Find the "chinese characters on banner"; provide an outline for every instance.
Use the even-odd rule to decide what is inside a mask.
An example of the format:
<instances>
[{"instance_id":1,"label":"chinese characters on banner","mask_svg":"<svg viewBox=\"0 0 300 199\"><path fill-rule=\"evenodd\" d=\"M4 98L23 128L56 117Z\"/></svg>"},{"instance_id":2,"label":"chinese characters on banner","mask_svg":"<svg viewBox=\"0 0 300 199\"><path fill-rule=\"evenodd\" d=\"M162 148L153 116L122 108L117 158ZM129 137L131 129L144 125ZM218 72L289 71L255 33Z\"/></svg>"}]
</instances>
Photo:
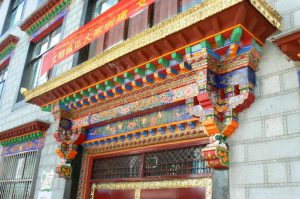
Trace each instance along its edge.
<instances>
[{"instance_id":1,"label":"chinese characters on banner","mask_svg":"<svg viewBox=\"0 0 300 199\"><path fill-rule=\"evenodd\" d=\"M130 17L139 11L143 9L154 2L156 0L123 0L111 8L91 21L81 28L74 32L70 35L64 39L45 55L43 62L41 72L41 76L53 67L53 66L61 61L79 50L97 38L101 35L107 32L114 27L123 22Z\"/></svg>"}]
</instances>

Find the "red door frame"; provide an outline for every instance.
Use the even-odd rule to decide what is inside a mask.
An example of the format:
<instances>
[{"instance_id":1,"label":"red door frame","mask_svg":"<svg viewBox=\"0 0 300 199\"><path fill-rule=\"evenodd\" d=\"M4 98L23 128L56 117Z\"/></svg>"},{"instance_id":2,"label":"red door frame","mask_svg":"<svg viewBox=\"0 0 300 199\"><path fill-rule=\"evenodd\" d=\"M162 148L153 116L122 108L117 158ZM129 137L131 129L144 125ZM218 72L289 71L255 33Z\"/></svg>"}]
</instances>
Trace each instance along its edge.
<instances>
[{"instance_id":1,"label":"red door frame","mask_svg":"<svg viewBox=\"0 0 300 199\"><path fill-rule=\"evenodd\" d=\"M208 137L200 137L202 138L198 138L191 140L186 140L169 143L159 144L149 146L145 147L133 148L124 150L108 152L106 153L94 155L89 155L88 160L88 167L87 165L88 170L85 177L86 185L85 183L85 188L84 199L89 199L90 194L91 190L91 183L92 183L91 179L92 163L94 159L103 158L126 155L149 152L157 151L169 149L173 149L178 148L178 144L180 144L180 148L184 147L188 147L207 144L209 139ZM179 176L181 177L176 176L175 178L185 178L206 177L211 177L211 174L204 174L206 175L200 174L202 175L197 175ZM140 179L131 179L130 181L139 181L152 180L174 179L174 177L167 177L166 178L162 178ZM119 182L123 180L117 179L118 180L115 180ZM161 146L160 149L156 147ZM126 179L126 182L130 180Z\"/></svg>"}]
</instances>

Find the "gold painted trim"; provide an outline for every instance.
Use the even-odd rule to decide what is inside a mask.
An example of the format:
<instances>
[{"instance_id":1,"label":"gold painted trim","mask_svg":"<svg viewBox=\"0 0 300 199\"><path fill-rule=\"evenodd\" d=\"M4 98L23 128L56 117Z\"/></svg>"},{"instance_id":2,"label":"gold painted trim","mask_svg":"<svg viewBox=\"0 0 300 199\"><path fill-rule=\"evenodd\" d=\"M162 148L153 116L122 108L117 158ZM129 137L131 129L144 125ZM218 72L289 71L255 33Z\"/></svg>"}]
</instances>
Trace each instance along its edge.
<instances>
[{"instance_id":1,"label":"gold painted trim","mask_svg":"<svg viewBox=\"0 0 300 199\"><path fill-rule=\"evenodd\" d=\"M174 17L163 22L119 44L112 48L107 50L72 69L49 81L31 90L24 93L25 99L27 101L39 96L75 79L120 57L140 48L150 44L176 32L177 32L211 16L218 13L245 0L229 0L223 1L207 0L195 6L184 12L179 14ZM250 0L253 5L274 25L278 25L275 27L280 27L280 21L278 13L270 9L270 6L263 0Z\"/></svg>"},{"instance_id":2,"label":"gold painted trim","mask_svg":"<svg viewBox=\"0 0 300 199\"><path fill-rule=\"evenodd\" d=\"M154 181L148 182L150 181L138 182L127 182L105 183L93 183L91 187L91 190L90 199L94 199L94 194L95 190L128 190L135 190L135 199L140 199L140 190L143 189L154 189L175 188L185 188L202 187L206 188L206 199L212 199L212 179L210 178L198 178L196 179L182 179L170 180Z\"/></svg>"},{"instance_id":3,"label":"gold painted trim","mask_svg":"<svg viewBox=\"0 0 300 199\"><path fill-rule=\"evenodd\" d=\"M278 12L274 9L264 0L250 0L250 2L265 18L274 26L278 29L281 29L281 20L282 18Z\"/></svg>"}]
</instances>

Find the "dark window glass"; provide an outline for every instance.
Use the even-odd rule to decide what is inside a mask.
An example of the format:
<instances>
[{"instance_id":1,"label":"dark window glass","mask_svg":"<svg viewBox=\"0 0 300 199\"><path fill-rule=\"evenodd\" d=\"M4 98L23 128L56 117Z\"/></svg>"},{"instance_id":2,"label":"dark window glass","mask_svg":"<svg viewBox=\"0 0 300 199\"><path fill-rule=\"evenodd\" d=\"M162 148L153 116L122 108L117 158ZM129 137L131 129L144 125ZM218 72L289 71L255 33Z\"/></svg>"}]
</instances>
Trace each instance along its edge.
<instances>
[{"instance_id":1,"label":"dark window glass","mask_svg":"<svg viewBox=\"0 0 300 199\"><path fill-rule=\"evenodd\" d=\"M178 0L157 0L159 1L155 1L154 6L154 17L153 22L154 20L154 25L155 25L163 21L176 15L177 15L178 11Z\"/></svg>"},{"instance_id":2,"label":"dark window glass","mask_svg":"<svg viewBox=\"0 0 300 199\"><path fill-rule=\"evenodd\" d=\"M192 7L192 6L196 6L194 5L199 4L203 2L205 0L181 0L182 2L181 11L184 11Z\"/></svg>"},{"instance_id":3,"label":"dark window glass","mask_svg":"<svg viewBox=\"0 0 300 199\"><path fill-rule=\"evenodd\" d=\"M37 6L39 6L46 2L48 0L38 0Z\"/></svg>"},{"instance_id":4,"label":"dark window glass","mask_svg":"<svg viewBox=\"0 0 300 199\"><path fill-rule=\"evenodd\" d=\"M80 50L77 63L78 65L86 60L95 56L101 53L105 50L110 48L126 39L130 38L139 33L144 31L151 26L156 25L169 18L173 17L179 13L195 5L203 2L205 0L156 0L153 4L141 11L132 16L124 22L116 26L106 33L100 36L88 45ZM87 22L101 14L119 2L118 0L91 0L89 4L86 15L85 22Z\"/></svg>"},{"instance_id":5,"label":"dark window glass","mask_svg":"<svg viewBox=\"0 0 300 199\"><path fill-rule=\"evenodd\" d=\"M98 16L106 11L113 6L118 3L118 0L96 0L95 2L94 0L92 11L92 18L94 18Z\"/></svg>"},{"instance_id":6,"label":"dark window glass","mask_svg":"<svg viewBox=\"0 0 300 199\"><path fill-rule=\"evenodd\" d=\"M150 22L151 16L149 10L152 8L150 7L146 7L145 9L141 11L130 17L129 21L128 22L128 28L127 37L129 38L145 30L150 27Z\"/></svg>"},{"instance_id":7,"label":"dark window glass","mask_svg":"<svg viewBox=\"0 0 300 199\"><path fill-rule=\"evenodd\" d=\"M4 30L3 32L7 31L9 28L13 27L16 23L17 22L21 19L24 7L25 1L26 0L12 0L11 3L6 19Z\"/></svg>"},{"instance_id":8,"label":"dark window glass","mask_svg":"<svg viewBox=\"0 0 300 199\"><path fill-rule=\"evenodd\" d=\"M89 0L85 18L85 23L87 23L93 19L106 11L113 6L118 3L118 0ZM106 35L100 35L100 36L88 45L84 47L79 51L77 65L102 52L103 52L104 48L105 40ZM106 44L107 46L107 41Z\"/></svg>"},{"instance_id":9,"label":"dark window glass","mask_svg":"<svg viewBox=\"0 0 300 199\"><path fill-rule=\"evenodd\" d=\"M4 68L0 70L0 100L1 98L1 97L3 93L4 84L7 76L8 67L4 67Z\"/></svg>"},{"instance_id":10,"label":"dark window glass","mask_svg":"<svg viewBox=\"0 0 300 199\"><path fill-rule=\"evenodd\" d=\"M24 87L28 89L32 89L38 85L42 84L42 83L46 82L51 75L47 74L42 76L40 76L40 72L44 55L59 42L60 38L61 30L60 26L59 28L55 30L40 41L38 43L34 44L32 55L28 65L26 76L26 79Z\"/></svg>"}]
</instances>

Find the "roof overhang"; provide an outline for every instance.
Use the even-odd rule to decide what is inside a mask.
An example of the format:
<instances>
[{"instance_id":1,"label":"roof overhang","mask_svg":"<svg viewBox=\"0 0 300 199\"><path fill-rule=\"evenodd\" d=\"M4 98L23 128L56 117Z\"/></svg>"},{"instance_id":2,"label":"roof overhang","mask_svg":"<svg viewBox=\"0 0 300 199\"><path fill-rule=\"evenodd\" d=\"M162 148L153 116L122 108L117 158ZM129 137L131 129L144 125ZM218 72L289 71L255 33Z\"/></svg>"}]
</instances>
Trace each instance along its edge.
<instances>
[{"instance_id":1,"label":"roof overhang","mask_svg":"<svg viewBox=\"0 0 300 199\"><path fill-rule=\"evenodd\" d=\"M274 40L273 42L279 47L282 52L288 56L291 60L296 61L300 61L300 30L296 30L298 31L293 31Z\"/></svg>"},{"instance_id":2,"label":"roof overhang","mask_svg":"<svg viewBox=\"0 0 300 199\"><path fill-rule=\"evenodd\" d=\"M1 141L12 138L12 137L16 137L23 136L23 135L39 131L44 132L48 129L49 125L50 124L43 122L39 121L35 121L33 122L27 123L17 127L1 132L0 133L0 141Z\"/></svg>"},{"instance_id":3,"label":"roof overhang","mask_svg":"<svg viewBox=\"0 0 300 199\"><path fill-rule=\"evenodd\" d=\"M0 44L0 70L5 64L7 63L5 63L10 54L14 49L19 40L19 38L13 35L8 35Z\"/></svg>"},{"instance_id":4,"label":"roof overhang","mask_svg":"<svg viewBox=\"0 0 300 199\"><path fill-rule=\"evenodd\" d=\"M119 73L130 69L148 61L154 58L175 50L182 46L187 46L221 32L230 29L239 25L253 34L259 43L263 44L266 39L275 31L280 28L280 22L281 18L278 13L271 8L264 0L242 0L220 1L208 0L200 4L137 35L111 48L57 77L31 90L24 93L26 101L42 106L55 102L70 94L76 93L90 85L102 81Z\"/></svg>"}]
</instances>

